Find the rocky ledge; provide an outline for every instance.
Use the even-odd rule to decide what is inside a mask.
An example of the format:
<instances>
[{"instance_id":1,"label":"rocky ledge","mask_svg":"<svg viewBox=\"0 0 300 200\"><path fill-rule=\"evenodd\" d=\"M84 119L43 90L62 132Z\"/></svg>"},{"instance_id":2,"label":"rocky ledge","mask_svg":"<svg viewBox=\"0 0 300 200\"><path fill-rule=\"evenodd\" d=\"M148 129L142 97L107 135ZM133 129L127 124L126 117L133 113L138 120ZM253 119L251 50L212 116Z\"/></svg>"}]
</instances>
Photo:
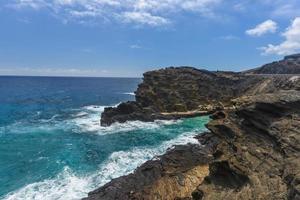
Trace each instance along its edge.
<instances>
[{"instance_id":1,"label":"rocky ledge","mask_svg":"<svg viewBox=\"0 0 300 200\"><path fill-rule=\"evenodd\" d=\"M238 109L217 112L211 116L212 120L207 126L210 132L201 134L197 137L201 145L193 145L177 146L170 150L163 156L147 162L138 168L130 175L118 178L90 193L86 200L95 200L101 199L105 200L118 199L123 200L132 199L157 200L192 199L196 200L205 199L300 199L300 96L300 91L294 90L286 90L272 93L241 97L233 100L240 105Z\"/></svg>"},{"instance_id":2,"label":"rocky ledge","mask_svg":"<svg viewBox=\"0 0 300 200\"><path fill-rule=\"evenodd\" d=\"M227 72L211 72L188 67L171 68L148 72L144 74L144 81L139 86L136 92L136 101L122 103L117 108L106 108L101 120L101 125L109 125L115 122L123 122L130 120L152 121L156 119L169 119L210 114L212 119L207 125L209 132L198 134L199 145L191 144L180 146L176 146L163 155L147 162L138 168L131 174L113 180L102 187L90 193L86 200L119 200L172 200L229 199L286 199L291 200L300 199L300 77L296 75L258 75L248 72L239 73ZM285 60L292 60L299 59L297 55L285 58ZM285 74L288 69L284 69Z\"/></svg>"},{"instance_id":3,"label":"rocky ledge","mask_svg":"<svg viewBox=\"0 0 300 200\"><path fill-rule=\"evenodd\" d=\"M283 58L285 59L278 61L274 62L264 65L261 67L247 71L246 73L255 74L300 74L300 54L293 54L295 55L290 55Z\"/></svg>"},{"instance_id":4,"label":"rocky ledge","mask_svg":"<svg viewBox=\"0 0 300 200\"><path fill-rule=\"evenodd\" d=\"M144 74L143 82L138 87L135 93L136 97L136 101L121 103L117 108L106 108L101 117L101 126L108 126L116 122L125 122L129 120L150 121L158 119L174 119L184 117L191 117L210 114L218 110L234 108L231 99L246 95L251 95L277 91L279 89L291 89L299 86L300 80L299 76L287 75L278 76L250 75L244 73L222 72L212 72L189 67L170 67L165 69L151 71Z\"/></svg>"}]
</instances>

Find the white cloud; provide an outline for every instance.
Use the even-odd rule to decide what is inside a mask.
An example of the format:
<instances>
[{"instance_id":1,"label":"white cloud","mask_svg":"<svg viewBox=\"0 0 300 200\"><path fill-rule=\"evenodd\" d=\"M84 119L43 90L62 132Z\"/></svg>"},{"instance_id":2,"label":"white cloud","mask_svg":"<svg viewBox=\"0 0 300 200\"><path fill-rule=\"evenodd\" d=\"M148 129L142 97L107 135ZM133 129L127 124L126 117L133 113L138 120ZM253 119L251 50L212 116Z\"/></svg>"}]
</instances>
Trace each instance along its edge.
<instances>
[{"instance_id":1,"label":"white cloud","mask_svg":"<svg viewBox=\"0 0 300 200\"><path fill-rule=\"evenodd\" d=\"M182 3L182 8L186 10L197 11L198 11L207 15L212 15L211 11L213 6L217 5L223 1L219 0L203 0L185 1L183 0Z\"/></svg>"},{"instance_id":2,"label":"white cloud","mask_svg":"<svg viewBox=\"0 0 300 200\"><path fill-rule=\"evenodd\" d=\"M262 23L257 25L255 28L247 30L246 33L247 35L254 36L261 36L268 33L275 33L278 27L276 22L275 22L271 20L268 20Z\"/></svg>"},{"instance_id":3,"label":"white cloud","mask_svg":"<svg viewBox=\"0 0 300 200\"><path fill-rule=\"evenodd\" d=\"M78 22L79 20L94 20L98 22L103 21L117 21L123 23L132 23L140 25L157 26L163 26L171 23L175 13L186 12L193 12L205 17L211 17L214 13L214 9L224 0L14 0L7 6L20 10L26 8L37 10L40 10L45 8L57 17L62 18L63 21L73 21Z\"/></svg>"},{"instance_id":4,"label":"white cloud","mask_svg":"<svg viewBox=\"0 0 300 200\"><path fill-rule=\"evenodd\" d=\"M260 48L264 51L264 54L269 54L286 55L294 53L298 51L300 51L300 17L298 17L294 19L291 24L282 35L285 39L283 42L277 45L269 44L268 46Z\"/></svg>"},{"instance_id":5,"label":"white cloud","mask_svg":"<svg viewBox=\"0 0 300 200\"><path fill-rule=\"evenodd\" d=\"M271 18L281 20L284 18L287 19L298 17L300 12L300 1L298 0L232 0L226 2L234 11L247 15L253 13L259 16L259 15L264 16L269 16L269 18Z\"/></svg>"},{"instance_id":6,"label":"white cloud","mask_svg":"<svg viewBox=\"0 0 300 200\"><path fill-rule=\"evenodd\" d=\"M31 8L37 10L41 9L42 7L46 7L47 5L47 3L43 0L19 0L14 3L8 5L8 6L13 8L16 9Z\"/></svg>"},{"instance_id":7,"label":"white cloud","mask_svg":"<svg viewBox=\"0 0 300 200\"><path fill-rule=\"evenodd\" d=\"M158 16L154 16L149 13L145 12L123 12L124 22L129 23L137 23L142 25L159 26L167 24L171 23L170 22L168 19Z\"/></svg>"}]
</instances>

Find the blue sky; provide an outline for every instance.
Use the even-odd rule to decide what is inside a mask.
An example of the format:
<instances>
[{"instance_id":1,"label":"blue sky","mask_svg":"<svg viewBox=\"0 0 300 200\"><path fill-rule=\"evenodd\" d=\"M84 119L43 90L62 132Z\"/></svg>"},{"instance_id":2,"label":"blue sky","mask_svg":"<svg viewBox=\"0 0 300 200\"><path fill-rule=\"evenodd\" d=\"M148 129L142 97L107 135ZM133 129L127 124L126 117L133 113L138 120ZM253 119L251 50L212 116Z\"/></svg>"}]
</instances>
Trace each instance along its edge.
<instances>
[{"instance_id":1,"label":"blue sky","mask_svg":"<svg viewBox=\"0 0 300 200\"><path fill-rule=\"evenodd\" d=\"M281 59L284 55L300 52L300 0L168 0L0 0L0 75L38 75L61 76L115 76L136 77L149 70L170 66L191 66L213 70L229 70L238 71L259 66L268 62Z\"/></svg>"}]
</instances>

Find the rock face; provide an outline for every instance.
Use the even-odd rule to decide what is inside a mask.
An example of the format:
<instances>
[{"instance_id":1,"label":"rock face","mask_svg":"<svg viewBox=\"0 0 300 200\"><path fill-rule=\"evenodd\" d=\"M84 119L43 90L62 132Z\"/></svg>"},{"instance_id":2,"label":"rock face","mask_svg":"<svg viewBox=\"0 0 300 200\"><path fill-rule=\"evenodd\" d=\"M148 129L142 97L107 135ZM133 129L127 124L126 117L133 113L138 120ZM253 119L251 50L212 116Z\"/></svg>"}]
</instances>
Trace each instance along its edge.
<instances>
[{"instance_id":1,"label":"rock face","mask_svg":"<svg viewBox=\"0 0 300 200\"><path fill-rule=\"evenodd\" d=\"M267 64L259 68L247 71L246 73L255 74L300 74L300 54L293 54L295 55L286 56L283 60Z\"/></svg>"},{"instance_id":2,"label":"rock face","mask_svg":"<svg viewBox=\"0 0 300 200\"><path fill-rule=\"evenodd\" d=\"M181 199L217 199L300 199L300 90L282 90L274 93L262 94L251 96L244 96L233 100L240 107L233 110L219 111L212 116L212 120L207 126L210 132L196 136L202 145L193 145L177 146L159 158L145 163L132 174L114 180L102 187L90 193L87 200L106 199L134 199L155 200L162 199L166 200Z\"/></svg>"},{"instance_id":3,"label":"rock face","mask_svg":"<svg viewBox=\"0 0 300 200\"><path fill-rule=\"evenodd\" d=\"M210 72L205 70L201 70L189 67L179 67L177 68L171 67L169 68L152 71L145 73L143 81L138 87L136 93L136 101L123 103L116 108L106 108L102 114L101 121L101 126L108 126L115 122L124 122L129 120L152 121L156 119L171 119L183 117L191 117L199 115L209 114L217 110L223 109L227 107L232 107L231 99L245 94L250 95L276 91L279 89L286 89L293 88L300 83L299 76L262 76L246 75L241 73L225 72Z\"/></svg>"},{"instance_id":4,"label":"rock face","mask_svg":"<svg viewBox=\"0 0 300 200\"><path fill-rule=\"evenodd\" d=\"M129 120L152 121L156 119L168 119L175 116L169 115L162 115L162 113L175 112L184 112L196 109L202 103L207 103L214 99L215 103L220 99L227 99L235 93L230 86L232 86L239 81L238 75L232 79L224 77L215 73L203 70L199 70L194 68L186 67L175 68L171 67L165 69L147 72L144 75L143 83L140 84L136 92L136 101L123 103L116 108L108 108L102 113L101 120L101 125L106 126L110 125L115 122L123 122ZM227 87L222 85L229 85Z\"/></svg>"},{"instance_id":5,"label":"rock face","mask_svg":"<svg viewBox=\"0 0 300 200\"><path fill-rule=\"evenodd\" d=\"M220 142L217 146L215 153L215 160L209 164L210 173L194 192L194 193L203 195L203 199L300 199L300 142L300 91L282 91L274 93L248 97L249 101L239 100L243 104L238 110L229 112L227 117L211 121L208 125L209 129L214 136L218 137Z\"/></svg>"},{"instance_id":6,"label":"rock face","mask_svg":"<svg viewBox=\"0 0 300 200\"><path fill-rule=\"evenodd\" d=\"M95 191L91 192L86 200L118 200L141 199L147 199L151 200L162 199L172 199L189 196L193 191L203 180L209 173L208 165L207 164L213 157L204 149L203 149L198 145L191 145L187 146L177 146L161 157L159 159L147 162L140 167L132 174L122 177L116 179Z\"/></svg>"},{"instance_id":7,"label":"rock face","mask_svg":"<svg viewBox=\"0 0 300 200\"><path fill-rule=\"evenodd\" d=\"M235 85L242 81L238 74L233 74L226 77L221 74L188 67L182 67L180 68L168 68L160 70L148 72L144 74L143 83L139 85L139 87L136 93L136 101L140 103L142 107L150 107L159 112L173 112L175 111L182 112L198 108L200 103L204 104L213 101L227 100L235 94Z\"/></svg>"},{"instance_id":8,"label":"rock face","mask_svg":"<svg viewBox=\"0 0 300 200\"><path fill-rule=\"evenodd\" d=\"M124 122L132 120L152 121L156 119L170 119L184 117L190 117L210 113L212 121L207 124L209 132L200 134L196 137L202 145L191 144L173 147L166 154L147 162L135 170L132 174L115 179L102 187L90 193L86 200L108 200L112 199L133 200L199 200L266 199L300 200L300 76L291 73L299 73L299 55L286 56L283 61L272 63L245 73L219 72L211 72L188 67L170 68L148 72L144 74L144 81L139 86L136 92L136 101L123 103L115 108L107 108L102 115L101 125L109 125L115 122ZM272 73L278 75L262 75Z\"/></svg>"}]
</instances>

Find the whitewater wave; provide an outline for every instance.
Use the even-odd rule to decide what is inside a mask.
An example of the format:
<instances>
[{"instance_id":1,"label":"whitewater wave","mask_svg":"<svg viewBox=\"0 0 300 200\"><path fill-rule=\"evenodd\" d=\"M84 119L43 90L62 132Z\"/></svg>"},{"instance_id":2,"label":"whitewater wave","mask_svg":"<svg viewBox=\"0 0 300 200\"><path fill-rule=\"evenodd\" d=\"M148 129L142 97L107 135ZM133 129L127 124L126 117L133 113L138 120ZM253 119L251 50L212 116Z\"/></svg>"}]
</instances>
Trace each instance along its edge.
<instances>
[{"instance_id":1,"label":"whitewater wave","mask_svg":"<svg viewBox=\"0 0 300 200\"><path fill-rule=\"evenodd\" d=\"M135 93L133 92L127 92L125 93L121 93L127 95L135 96Z\"/></svg>"},{"instance_id":2,"label":"whitewater wave","mask_svg":"<svg viewBox=\"0 0 300 200\"><path fill-rule=\"evenodd\" d=\"M84 177L79 177L74 174L68 167L65 167L63 171L54 179L44 181L31 184L28 185L15 192L11 193L4 197L4 200L21 200L25 199L30 200L64 200L62 199L71 200L80 199L80 197L84 197L86 195L86 191L92 187L89 184L89 179Z\"/></svg>"},{"instance_id":3,"label":"whitewater wave","mask_svg":"<svg viewBox=\"0 0 300 200\"><path fill-rule=\"evenodd\" d=\"M48 132L52 132L56 130L67 130L72 129L72 127L65 123L60 121L56 121L56 116L52 118L47 120L43 119L39 120L40 121L35 123L29 122L24 122L22 121L13 123L13 124L2 127L0 127L0 134L24 134L40 132L46 133Z\"/></svg>"},{"instance_id":4,"label":"whitewater wave","mask_svg":"<svg viewBox=\"0 0 300 200\"><path fill-rule=\"evenodd\" d=\"M206 128L198 128L190 132L185 132L173 139L163 142L157 146L132 147L129 151L122 151L114 152L109 156L107 160L100 165L98 170L88 174L82 175L73 171L67 166L54 178L34 183L27 185L20 189L7 194L4 198L4 200L21 200L25 199L32 200L76 200L87 196L87 193L107 183L113 179L131 173L139 166L148 160L155 158L165 152L174 145L177 145L191 143L198 143L194 136ZM53 130L53 128L60 128L76 130L81 133L92 132L100 135L109 134L142 129L159 129L165 126L179 123L183 120L159 120L152 122L146 122L134 121L123 123L116 123L109 127L100 127L100 114L104 111L105 106L90 105L92 106L86 106L76 110L69 119L61 121L57 121L59 117L56 116L51 118L51 121L46 121L43 125L35 128L48 128ZM26 131L27 127L22 131ZM21 124L17 127L22 127Z\"/></svg>"},{"instance_id":5,"label":"whitewater wave","mask_svg":"<svg viewBox=\"0 0 300 200\"><path fill-rule=\"evenodd\" d=\"M86 106L80 109L79 108L79 112L74 114L72 119L66 122L68 124L75 126L75 130L77 129L78 132L86 131L89 132L93 132L97 130L97 127L100 127L100 118L101 114L104 110L106 106L100 106L93 105L89 106Z\"/></svg>"},{"instance_id":6,"label":"whitewater wave","mask_svg":"<svg viewBox=\"0 0 300 200\"><path fill-rule=\"evenodd\" d=\"M0 127L0 134L8 133L21 134L31 133L38 132L49 132L57 130L75 130L79 131L84 130L89 132L91 131L95 131L96 127L100 127L100 117L106 106L91 105L87 106L77 109L67 110L64 114L56 114L48 119L40 119L36 121L21 120L9 125L4 127ZM116 106L120 104L116 104Z\"/></svg>"},{"instance_id":7,"label":"whitewater wave","mask_svg":"<svg viewBox=\"0 0 300 200\"><path fill-rule=\"evenodd\" d=\"M94 105L90 106L87 106L82 108L78 113L74 115L74 119L68 122L73 124L79 128L77 131L82 132L91 132L95 133L99 135L103 135L121 132L131 131L136 130L145 129L147 130L152 129L156 129L160 128L165 125L169 125L179 123L183 121L181 120L157 120L153 122L130 121L129 121L125 123L115 123L108 127L106 127L100 126L100 120L101 114L104 110L106 106L99 106ZM119 104L116 105L112 107L115 107L119 105Z\"/></svg>"},{"instance_id":8,"label":"whitewater wave","mask_svg":"<svg viewBox=\"0 0 300 200\"><path fill-rule=\"evenodd\" d=\"M148 130L161 128L162 126L180 123L183 121L181 120L157 120L153 122L129 121L125 123L115 123L108 127L104 127L100 125L101 114L107 106L89 105L78 109L74 109L69 112L73 113L66 117L56 114L48 119L41 119L34 123L26 121L20 121L5 127L0 127L0 133L7 133L22 134L38 132L50 132L58 130L68 131L69 130L79 133L85 132L90 133L94 133L99 135L103 135L122 132L144 129ZM117 104L111 107L116 107L120 104Z\"/></svg>"},{"instance_id":9,"label":"whitewater wave","mask_svg":"<svg viewBox=\"0 0 300 200\"><path fill-rule=\"evenodd\" d=\"M35 183L26 186L16 191L11 193L4 197L4 200L21 200L25 199L36 200L77 200L86 197L89 192L107 183L113 179L130 173L144 162L164 153L168 149L174 145L177 145L190 143L199 144L197 140L193 137L200 132L197 131L193 132L186 132L174 139L164 142L157 147L141 148L134 148L128 152L122 151L112 153L108 159L99 167L99 170L91 174L83 176L77 175L67 166L56 178Z\"/></svg>"},{"instance_id":10,"label":"whitewater wave","mask_svg":"<svg viewBox=\"0 0 300 200\"><path fill-rule=\"evenodd\" d=\"M91 106L86 106L81 109L85 109L93 112L101 112L102 113L106 107L108 107L110 106L105 106L93 105L89 105ZM117 107L120 103L117 104L110 107L113 107Z\"/></svg>"}]
</instances>

